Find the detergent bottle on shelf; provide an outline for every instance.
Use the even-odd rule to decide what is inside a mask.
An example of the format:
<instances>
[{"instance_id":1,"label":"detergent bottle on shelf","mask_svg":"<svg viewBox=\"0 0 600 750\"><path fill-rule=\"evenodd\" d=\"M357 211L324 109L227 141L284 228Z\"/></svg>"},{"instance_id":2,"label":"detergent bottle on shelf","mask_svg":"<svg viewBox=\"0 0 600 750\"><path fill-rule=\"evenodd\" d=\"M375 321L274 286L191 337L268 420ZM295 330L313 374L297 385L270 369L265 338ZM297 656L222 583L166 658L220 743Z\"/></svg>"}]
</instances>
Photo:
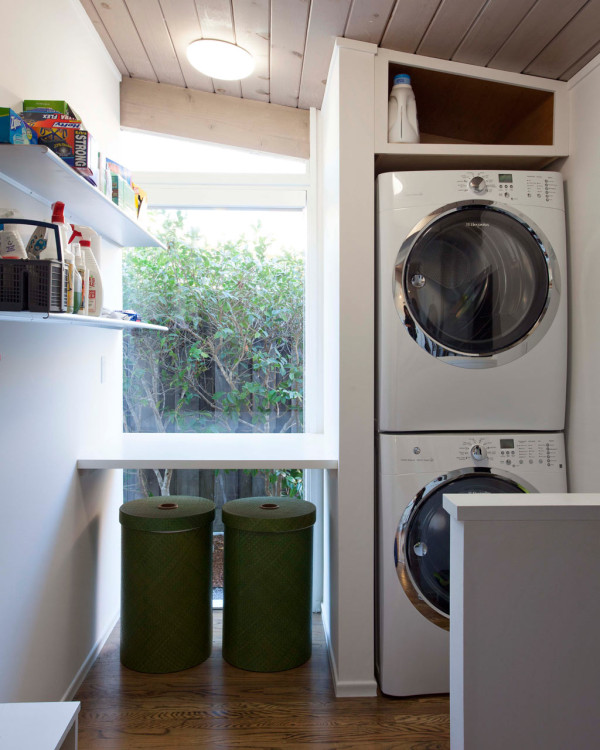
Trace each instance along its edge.
<instances>
[{"instance_id":1,"label":"detergent bottle on shelf","mask_svg":"<svg viewBox=\"0 0 600 750\"><path fill-rule=\"evenodd\" d=\"M388 108L388 143L419 143L419 133L415 97L412 89L410 76L405 74L399 74L394 77L393 86L390 94Z\"/></svg>"}]
</instances>

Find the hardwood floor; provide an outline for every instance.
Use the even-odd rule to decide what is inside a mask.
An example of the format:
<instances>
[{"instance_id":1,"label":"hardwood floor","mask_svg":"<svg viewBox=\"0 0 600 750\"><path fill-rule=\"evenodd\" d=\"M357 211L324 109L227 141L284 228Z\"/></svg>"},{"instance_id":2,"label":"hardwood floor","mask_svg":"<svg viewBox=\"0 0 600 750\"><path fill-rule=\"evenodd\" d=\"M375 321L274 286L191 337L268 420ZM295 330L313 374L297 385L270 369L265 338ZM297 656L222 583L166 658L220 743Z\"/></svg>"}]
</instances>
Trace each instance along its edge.
<instances>
[{"instance_id":1,"label":"hardwood floor","mask_svg":"<svg viewBox=\"0 0 600 750\"><path fill-rule=\"evenodd\" d=\"M342 750L353 748L378 748L392 750L449 750L449 705L447 696L433 696L415 699L365 698L334 698L320 617L315 616L313 631L313 655L307 663L296 669L277 673L253 673L237 669L226 663L221 656L221 613L216 611L212 657L197 667L168 675L139 674L121 666L119 660L119 627L116 628L74 699L82 702L79 720L79 750L171 750L175 748L300 748L305 747Z\"/></svg>"}]
</instances>

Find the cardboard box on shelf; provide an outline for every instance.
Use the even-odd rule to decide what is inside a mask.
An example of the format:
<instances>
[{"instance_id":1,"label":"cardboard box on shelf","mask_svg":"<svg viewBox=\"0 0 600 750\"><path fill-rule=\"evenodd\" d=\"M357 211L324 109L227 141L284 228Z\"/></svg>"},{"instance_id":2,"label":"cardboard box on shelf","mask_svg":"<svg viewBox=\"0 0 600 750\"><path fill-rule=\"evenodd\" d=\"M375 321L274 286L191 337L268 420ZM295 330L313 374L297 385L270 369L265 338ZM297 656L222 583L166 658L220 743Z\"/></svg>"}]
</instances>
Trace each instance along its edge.
<instances>
[{"instance_id":1,"label":"cardboard box on shelf","mask_svg":"<svg viewBox=\"0 0 600 750\"><path fill-rule=\"evenodd\" d=\"M132 182L132 175L130 170L122 165L106 157L106 166L110 171L113 175L120 175L130 186Z\"/></svg>"},{"instance_id":2,"label":"cardboard box on shelf","mask_svg":"<svg viewBox=\"0 0 600 750\"><path fill-rule=\"evenodd\" d=\"M81 127L81 121L72 118L60 117L30 121L30 125L37 135L37 142L48 147L64 160L68 164L87 178L91 178L96 185L98 176L97 163L97 150L94 145L93 139L89 132ZM27 112L23 113L27 117Z\"/></svg>"},{"instance_id":3,"label":"cardboard box on shelf","mask_svg":"<svg viewBox=\"0 0 600 750\"><path fill-rule=\"evenodd\" d=\"M121 175L112 174L112 198L113 202L126 212L130 214L134 217L137 217L137 212L135 198L135 193L131 187Z\"/></svg>"},{"instance_id":4,"label":"cardboard box on shelf","mask_svg":"<svg viewBox=\"0 0 600 750\"><path fill-rule=\"evenodd\" d=\"M38 139L34 130L15 112L9 108L4 108L0 107L0 142L5 143L10 143L23 145L36 144Z\"/></svg>"},{"instance_id":5,"label":"cardboard box on shelf","mask_svg":"<svg viewBox=\"0 0 600 750\"><path fill-rule=\"evenodd\" d=\"M65 100L23 100L23 112L34 110L41 112L54 112L59 115L75 119L80 119L76 112L75 112Z\"/></svg>"}]
</instances>

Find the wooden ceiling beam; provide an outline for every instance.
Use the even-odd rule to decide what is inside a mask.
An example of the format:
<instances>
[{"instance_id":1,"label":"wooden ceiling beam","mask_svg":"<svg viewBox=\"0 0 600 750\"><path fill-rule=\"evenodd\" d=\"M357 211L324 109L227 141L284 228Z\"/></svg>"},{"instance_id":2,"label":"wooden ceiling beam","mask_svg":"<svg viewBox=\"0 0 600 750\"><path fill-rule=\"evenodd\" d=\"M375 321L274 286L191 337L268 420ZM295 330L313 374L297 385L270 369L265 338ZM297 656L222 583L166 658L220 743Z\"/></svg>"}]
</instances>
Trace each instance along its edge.
<instances>
[{"instance_id":1,"label":"wooden ceiling beam","mask_svg":"<svg viewBox=\"0 0 600 750\"><path fill-rule=\"evenodd\" d=\"M167 84L163 84L125 77L121 84L121 126L146 131L295 157L309 158L309 111L263 102L204 92Z\"/></svg>"}]
</instances>

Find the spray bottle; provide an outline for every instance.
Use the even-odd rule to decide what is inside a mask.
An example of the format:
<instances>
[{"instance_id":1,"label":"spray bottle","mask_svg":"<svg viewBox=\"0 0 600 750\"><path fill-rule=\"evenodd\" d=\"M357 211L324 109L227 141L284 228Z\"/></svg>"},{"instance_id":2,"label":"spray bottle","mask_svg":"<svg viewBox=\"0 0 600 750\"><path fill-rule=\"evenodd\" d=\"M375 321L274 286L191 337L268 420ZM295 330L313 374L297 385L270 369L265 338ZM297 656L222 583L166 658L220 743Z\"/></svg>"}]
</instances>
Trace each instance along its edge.
<instances>
[{"instance_id":1,"label":"spray bottle","mask_svg":"<svg viewBox=\"0 0 600 750\"><path fill-rule=\"evenodd\" d=\"M84 250L81 246L81 242L76 242L75 251L75 265L81 277L82 285L81 303L79 309L73 311L77 314L88 315L88 299L89 277L89 271L86 266L84 256Z\"/></svg>"},{"instance_id":2,"label":"spray bottle","mask_svg":"<svg viewBox=\"0 0 600 750\"><path fill-rule=\"evenodd\" d=\"M88 227L75 225L72 230L81 233L80 245L85 265L89 275L87 293L88 314L91 316L100 316L102 311L103 297L103 290L101 274L95 255L100 253L100 237L95 231Z\"/></svg>"},{"instance_id":3,"label":"spray bottle","mask_svg":"<svg viewBox=\"0 0 600 750\"><path fill-rule=\"evenodd\" d=\"M60 201L56 201L52 206L52 215L51 222L57 225L59 232L63 255L63 259L66 263L66 254L70 243L72 239L72 234L71 225L65 222L64 214L65 204ZM40 255L40 259L58 259L58 255L56 249L47 247Z\"/></svg>"}]
</instances>

